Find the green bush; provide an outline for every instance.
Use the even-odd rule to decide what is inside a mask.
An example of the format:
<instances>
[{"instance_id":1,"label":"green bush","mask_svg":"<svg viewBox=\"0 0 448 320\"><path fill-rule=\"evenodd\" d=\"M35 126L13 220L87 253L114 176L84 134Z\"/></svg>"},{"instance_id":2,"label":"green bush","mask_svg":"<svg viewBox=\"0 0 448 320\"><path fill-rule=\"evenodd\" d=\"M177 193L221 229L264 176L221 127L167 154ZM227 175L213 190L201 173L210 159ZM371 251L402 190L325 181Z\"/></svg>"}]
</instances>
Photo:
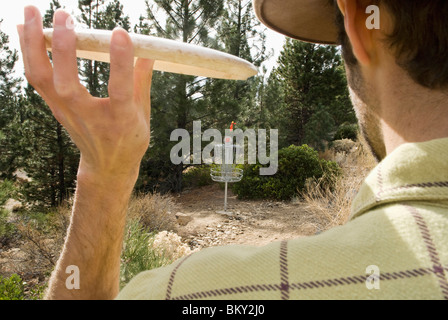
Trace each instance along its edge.
<instances>
[{"instance_id":1,"label":"green bush","mask_svg":"<svg viewBox=\"0 0 448 320\"><path fill-rule=\"evenodd\" d=\"M138 220L132 220L128 223L121 256L120 287L122 288L134 277L141 272L161 267L172 262L160 255L150 248L150 244L153 240L155 236L155 233L148 233L147 229L144 228Z\"/></svg>"},{"instance_id":2,"label":"green bush","mask_svg":"<svg viewBox=\"0 0 448 320\"><path fill-rule=\"evenodd\" d=\"M211 166L209 165L203 165L205 166L200 166L190 167L183 175L183 187L189 187L193 188L205 186L212 184L213 182L210 175Z\"/></svg>"},{"instance_id":3,"label":"green bush","mask_svg":"<svg viewBox=\"0 0 448 320\"><path fill-rule=\"evenodd\" d=\"M6 244L16 230L13 224L8 222L8 212L5 210L0 208L0 244ZM2 206L6 203L8 199L15 196L16 192L15 186L12 181L8 180L3 180L5 181L0 182L0 206Z\"/></svg>"},{"instance_id":4,"label":"green bush","mask_svg":"<svg viewBox=\"0 0 448 320\"><path fill-rule=\"evenodd\" d=\"M328 188L332 191L337 179L338 178L339 178L342 173L342 171L340 167L337 163L333 161L321 160L322 172L322 176L318 177L319 182L320 180L320 185L323 189L327 189Z\"/></svg>"},{"instance_id":5,"label":"green bush","mask_svg":"<svg viewBox=\"0 0 448 320\"><path fill-rule=\"evenodd\" d=\"M348 123L341 125L338 129L333 139L333 141L338 140L349 139L353 141L357 141L358 134L359 128L357 124L346 124Z\"/></svg>"},{"instance_id":6,"label":"green bush","mask_svg":"<svg viewBox=\"0 0 448 320\"><path fill-rule=\"evenodd\" d=\"M44 285L35 285L31 287L30 286L26 287L26 284L19 275L15 274L8 278L0 276L0 300L39 300L43 299L45 287Z\"/></svg>"},{"instance_id":7,"label":"green bush","mask_svg":"<svg viewBox=\"0 0 448 320\"><path fill-rule=\"evenodd\" d=\"M13 182L9 180L5 180L1 182L0 183L0 206L3 206L7 201L9 199L15 196L16 194L16 189Z\"/></svg>"},{"instance_id":8,"label":"green bush","mask_svg":"<svg viewBox=\"0 0 448 320\"><path fill-rule=\"evenodd\" d=\"M307 145L299 146L292 146L279 150L278 155L278 170L276 174L272 176L260 176L259 171L262 166L260 164L243 166L244 172L242 181L232 185L232 190L239 198L246 199L262 199L285 200L290 200L302 190L304 189L307 180L311 178L316 179L327 177L326 181L330 184L333 176L339 174L340 170L336 163L319 159L318 152Z\"/></svg>"},{"instance_id":9,"label":"green bush","mask_svg":"<svg viewBox=\"0 0 448 320\"><path fill-rule=\"evenodd\" d=\"M23 282L21 278L17 274L13 274L10 278L5 278L0 276L0 300L24 300L25 296L24 291L25 291Z\"/></svg>"},{"instance_id":10,"label":"green bush","mask_svg":"<svg viewBox=\"0 0 448 320\"><path fill-rule=\"evenodd\" d=\"M16 231L15 225L9 222L8 221L8 212L5 210L0 209L0 244L4 244L8 243L8 242L15 233Z\"/></svg>"}]
</instances>

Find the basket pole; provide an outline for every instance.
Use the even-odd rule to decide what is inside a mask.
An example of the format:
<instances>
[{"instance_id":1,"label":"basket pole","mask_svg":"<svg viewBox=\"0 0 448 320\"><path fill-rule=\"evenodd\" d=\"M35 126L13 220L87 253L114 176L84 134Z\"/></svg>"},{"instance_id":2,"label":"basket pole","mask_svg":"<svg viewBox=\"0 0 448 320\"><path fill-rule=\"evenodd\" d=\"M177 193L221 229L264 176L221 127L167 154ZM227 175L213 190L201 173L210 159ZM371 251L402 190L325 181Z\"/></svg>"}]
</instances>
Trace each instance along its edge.
<instances>
[{"instance_id":1,"label":"basket pole","mask_svg":"<svg viewBox=\"0 0 448 320\"><path fill-rule=\"evenodd\" d=\"M227 212L227 193L228 183L229 182L225 181L225 195L224 208L224 212Z\"/></svg>"}]
</instances>

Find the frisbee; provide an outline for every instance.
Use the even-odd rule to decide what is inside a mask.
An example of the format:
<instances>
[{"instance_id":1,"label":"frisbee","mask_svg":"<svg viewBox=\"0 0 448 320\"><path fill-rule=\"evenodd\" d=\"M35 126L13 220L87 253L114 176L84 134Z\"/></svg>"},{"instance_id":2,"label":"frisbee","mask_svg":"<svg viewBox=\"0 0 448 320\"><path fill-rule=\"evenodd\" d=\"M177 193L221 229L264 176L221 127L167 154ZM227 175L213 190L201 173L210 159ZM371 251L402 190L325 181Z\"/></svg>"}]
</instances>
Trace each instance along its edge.
<instances>
[{"instance_id":1,"label":"frisbee","mask_svg":"<svg viewBox=\"0 0 448 320\"><path fill-rule=\"evenodd\" d=\"M258 71L254 65L247 61L238 57L216 50L178 41L150 36L129 33L130 37L134 46L134 52L136 57L151 59L155 60L154 66L154 70L188 75L222 79L237 80L246 80L251 77L256 75ZM76 46L78 58L100 61L110 63L110 44L112 31L104 30L89 30L75 30L77 38L77 42ZM44 34L46 41L47 50L51 51L52 45L53 29L45 29Z\"/></svg>"}]
</instances>

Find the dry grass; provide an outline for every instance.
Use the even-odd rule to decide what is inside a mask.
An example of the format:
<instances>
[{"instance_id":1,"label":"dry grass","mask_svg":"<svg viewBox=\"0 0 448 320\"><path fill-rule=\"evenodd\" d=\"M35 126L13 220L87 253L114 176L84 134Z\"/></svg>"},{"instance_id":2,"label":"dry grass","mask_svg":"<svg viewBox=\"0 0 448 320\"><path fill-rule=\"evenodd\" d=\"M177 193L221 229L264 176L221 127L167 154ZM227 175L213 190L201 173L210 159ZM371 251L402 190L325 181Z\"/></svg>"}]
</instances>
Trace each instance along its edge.
<instances>
[{"instance_id":1,"label":"dry grass","mask_svg":"<svg viewBox=\"0 0 448 320\"><path fill-rule=\"evenodd\" d=\"M23 282L25 299L42 299L43 290L48 280L50 273L59 257L65 238L66 232L69 222L71 204L66 204L44 214L33 213L20 215L16 215L13 222L15 230L13 242L0 253L0 275L8 277L14 274L18 274Z\"/></svg>"},{"instance_id":2,"label":"dry grass","mask_svg":"<svg viewBox=\"0 0 448 320\"><path fill-rule=\"evenodd\" d=\"M302 193L302 202L317 220L316 229L323 231L339 225L345 224L349 219L351 212L351 203L369 172L378 164L362 142L357 142L349 152L339 151L332 149L328 150L320 156L328 160L336 161L341 167L343 172L342 176L338 178L332 188L321 186L321 181L317 181L309 183L306 191Z\"/></svg>"},{"instance_id":3,"label":"dry grass","mask_svg":"<svg viewBox=\"0 0 448 320\"><path fill-rule=\"evenodd\" d=\"M72 200L47 213L18 216L14 224L17 231L18 237L14 245L17 249L10 254L4 253L5 256L15 255L6 262L0 259L0 271L9 271L35 273L46 273L54 267L58 259L65 240L66 232L69 227L72 204ZM128 212L128 217L129 221L137 221L145 229L147 233L158 232L165 230L174 230L176 223L175 218L171 213L173 203L171 197L158 194L149 194L145 195L134 196L129 203Z\"/></svg>"},{"instance_id":4,"label":"dry grass","mask_svg":"<svg viewBox=\"0 0 448 320\"><path fill-rule=\"evenodd\" d=\"M128 220L131 221L136 220L149 232L171 231L175 229L176 223L175 217L172 212L174 205L171 195L163 195L156 193L152 194L134 195L131 199L128 208Z\"/></svg>"}]
</instances>

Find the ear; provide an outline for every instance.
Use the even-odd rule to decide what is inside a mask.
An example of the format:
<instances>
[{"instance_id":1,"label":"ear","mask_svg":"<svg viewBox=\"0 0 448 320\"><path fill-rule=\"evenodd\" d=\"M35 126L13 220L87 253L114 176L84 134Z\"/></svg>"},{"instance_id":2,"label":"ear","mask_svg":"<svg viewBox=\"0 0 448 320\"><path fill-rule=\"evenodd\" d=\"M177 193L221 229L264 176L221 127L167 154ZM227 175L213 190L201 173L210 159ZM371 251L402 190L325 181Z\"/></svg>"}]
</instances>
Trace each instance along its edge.
<instances>
[{"instance_id":1,"label":"ear","mask_svg":"<svg viewBox=\"0 0 448 320\"><path fill-rule=\"evenodd\" d=\"M365 8L359 5L358 0L337 0L339 8L344 17L346 31L353 49L353 53L361 65L368 65L372 62L373 48L374 48L372 40L372 31L366 28L366 22L367 16L365 12Z\"/></svg>"}]
</instances>

